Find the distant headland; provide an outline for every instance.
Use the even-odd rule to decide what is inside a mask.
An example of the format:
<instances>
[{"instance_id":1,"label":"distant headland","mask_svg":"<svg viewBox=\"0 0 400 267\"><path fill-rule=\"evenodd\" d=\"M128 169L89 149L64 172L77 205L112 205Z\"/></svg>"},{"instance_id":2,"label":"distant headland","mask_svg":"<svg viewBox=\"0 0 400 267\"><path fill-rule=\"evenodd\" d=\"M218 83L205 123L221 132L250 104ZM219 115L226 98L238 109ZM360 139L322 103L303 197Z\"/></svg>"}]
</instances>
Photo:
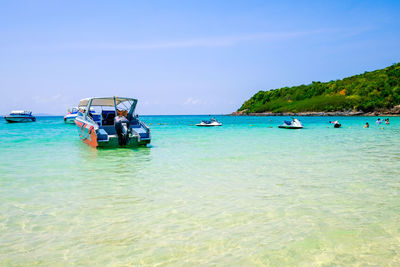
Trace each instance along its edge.
<instances>
[{"instance_id":1,"label":"distant headland","mask_svg":"<svg viewBox=\"0 0 400 267\"><path fill-rule=\"evenodd\" d=\"M243 104L237 111L230 115L281 116L375 116L379 115L390 116L400 116L400 63L396 63L388 67L370 72L366 72L339 80L327 82L313 82L308 85L302 85L282 88L258 92Z\"/></svg>"}]
</instances>

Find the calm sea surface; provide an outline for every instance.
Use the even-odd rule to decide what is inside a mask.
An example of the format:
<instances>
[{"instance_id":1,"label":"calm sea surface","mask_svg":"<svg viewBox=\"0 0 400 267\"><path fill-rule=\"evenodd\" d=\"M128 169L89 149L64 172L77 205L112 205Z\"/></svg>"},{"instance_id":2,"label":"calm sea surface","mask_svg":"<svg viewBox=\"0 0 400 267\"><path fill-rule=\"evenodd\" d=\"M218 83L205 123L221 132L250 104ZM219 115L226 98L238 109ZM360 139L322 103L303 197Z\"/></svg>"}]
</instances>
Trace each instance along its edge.
<instances>
[{"instance_id":1,"label":"calm sea surface","mask_svg":"<svg viewBox=\"0 0 400 267\"><path fill-rule=\"evenodd\" d=\"M339 118L343 128L335 129L327 123L332 117L299 117L306 127L301 130L277 129L285 117L216 117L225 124L221 127L203 128L192 126L209 116L143 116L142 120L151 125L153 143L148 148L96 150L81 142L75 125L65 125L61 117L38 117L37 122L24 124L9 124L0 119L0 265L83 265L212 266L353 265L400 265L400 118L390 118L392 124L375 126L375 117ZM368 130L362 128L367 120L371 126Z\"/></svg>"}]
</instances>

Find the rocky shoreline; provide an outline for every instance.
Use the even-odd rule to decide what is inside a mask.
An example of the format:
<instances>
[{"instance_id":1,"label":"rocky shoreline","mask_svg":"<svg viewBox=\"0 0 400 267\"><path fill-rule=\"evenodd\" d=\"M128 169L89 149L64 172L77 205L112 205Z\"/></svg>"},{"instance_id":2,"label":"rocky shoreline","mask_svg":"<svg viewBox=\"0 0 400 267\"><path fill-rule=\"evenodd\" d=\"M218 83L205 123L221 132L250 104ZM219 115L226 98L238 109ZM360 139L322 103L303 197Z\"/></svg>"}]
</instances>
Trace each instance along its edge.
<instances>
[{"instance_id":1,"label":"rocky shoreline","mask_svg":"<svg viewBox=\"0 0 400 267\"><path fill-rule=\"evenodd\" d=\"M304 112L294 113L290 112L280 113L267 112L259 113L248 113L243 111L233 112L227 116L386 116L391 117L396 116L400 116L400 107L396 105L396 107L389 111L376 111L372 112L354 111L347 111L325 112Z\"/></svg>"}]
</instances>

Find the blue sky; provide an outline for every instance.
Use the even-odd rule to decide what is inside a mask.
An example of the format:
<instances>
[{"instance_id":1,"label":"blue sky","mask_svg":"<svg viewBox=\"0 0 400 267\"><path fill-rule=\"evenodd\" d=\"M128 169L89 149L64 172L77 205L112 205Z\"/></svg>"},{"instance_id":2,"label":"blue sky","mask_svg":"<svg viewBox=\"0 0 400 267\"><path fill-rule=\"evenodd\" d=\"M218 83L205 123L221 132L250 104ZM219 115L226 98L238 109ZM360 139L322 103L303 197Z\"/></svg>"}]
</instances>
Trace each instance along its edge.
<instances>
[{"instance_id":1,"label":"blue sky","mask_svg":"<svg viewBox=\"0 0 400 267\"><path fill-rule=\"evenodd\" d=\"M400 61L400 1L172 1L4 1L0 2L0 91L2 95L0 106L0 114L5 114L14 109L29 109L37 113L64 114L67 107L76 105L81 98L93 96L125 96L139 98L137 110L140 114L220 114L234 111L257 91L320 81L328 81L384 67Z\"/></svg>"}]
</instances>

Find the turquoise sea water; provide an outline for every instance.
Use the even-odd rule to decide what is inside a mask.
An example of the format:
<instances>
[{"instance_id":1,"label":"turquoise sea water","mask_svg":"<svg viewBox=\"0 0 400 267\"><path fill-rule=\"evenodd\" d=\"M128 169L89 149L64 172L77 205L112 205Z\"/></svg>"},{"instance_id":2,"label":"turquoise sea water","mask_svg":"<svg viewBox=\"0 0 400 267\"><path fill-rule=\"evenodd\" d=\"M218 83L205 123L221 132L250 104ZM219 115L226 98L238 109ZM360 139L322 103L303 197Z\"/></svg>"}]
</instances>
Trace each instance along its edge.
<instances>
[{"instance_id":1,"label":"turquoise sea water","mask_svg":"<svg viewBox=\"0 0 400 267\"><path fill-rule=\"evenodd\" d=\"M301 130L277 129L285 117L217 117L225 126L212 128L190 126L209 116L143 116L142 120L151 125L152 143L149 148L96 150L80 142L75 125L64 125L61 117L38 117L37 123L9 124L0 119L0 265L36 265L54 266L75 264L80 265L210 266L355 265L400 265L400 118L390 118L392 124L376 126L374 117L338 118L344 127L335 130L327 122L335 118L325 117L300 117L306 128ZM367 120L372 128L362 129Z\"/></svg>"}]
</instances>

